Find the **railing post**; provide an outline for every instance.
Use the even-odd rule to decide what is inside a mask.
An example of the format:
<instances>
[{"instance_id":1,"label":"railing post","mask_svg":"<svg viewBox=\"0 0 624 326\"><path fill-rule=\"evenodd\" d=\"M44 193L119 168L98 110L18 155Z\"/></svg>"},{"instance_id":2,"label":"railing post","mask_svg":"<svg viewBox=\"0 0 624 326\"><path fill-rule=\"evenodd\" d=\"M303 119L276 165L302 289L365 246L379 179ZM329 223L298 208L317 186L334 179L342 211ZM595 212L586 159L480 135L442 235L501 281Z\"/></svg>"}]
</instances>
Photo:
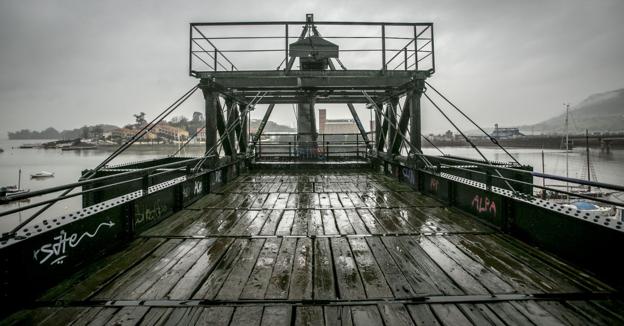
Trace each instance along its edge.
<instances>
[{"instance_id":1,"label":"railing post","mask_svg":"<svg viewBox=\"0 0 624 326\"><path fill-rule=\"evenodd\" d=\"M142 178L142 189L144 193L144 195L147 195L149 186L150 186L150 171L148 170Z\"/></svg>"},{"instance_id":2,"label":"railing post","mask_svg":"<svg viewBox=\"0 0 624 326\"><path fill-rule=\"evenodd\" d=\"M288 148L289 158L292 158L292 150L291 145L292 147L292 142L288 142Z\"/></svg>"},{"instance_id":3,"label":"railing post","mask_svg":"<svg viewBox=\"0 0 624 326\"><path fill-rule=\"evenodd\" d=\"M356 134L356 158L359 158L359 138Z\"/></svg>"},{"instance_id":4,"label":"railing post","mask_svg":"<svg viewBox=\"0 0 624 326\"><path fill-rule=\"evenodd\" d=\"M486 169L486 179L485 181L486 185L486 189L489 191L491 191L492 187L492 173L490 169Z\"/></svg>"},{"instance_id":5,"label":"railing post","mask_svg":"<svg viewBox=\"0 0 624 326\"><path fill-rule=\"evenodd\" d=\"M386 53L385 34L385 25L382 24L381 26L382 52L382 70L385 72L387 68L386 63Z\"/></svg>"},{"instance_id":6,"label":"railing post","mask_svg":"<svg viewBox=\"0 0 624 326\"><path fill-rule=\"evenodd\" d=\"M328 140L326 143L326 149L325 147L326 153L326 158L329 159L329 147L330 143Z\"/></svg>"},{"instance_id":7,"label":"railing post","mask_svg":"<svg viewBox=\"0 0 624 326\"><path fill-rule=\"evenodd\" d=\"M404 49L404 68L407 72L408 66L408 62L407 64L408 59L407 48L406 46Z\"/></svg>"},{"instance_id":8,"label":"railing post","mask_svg":"<svg viewBox=\"0 0 624 326\"><path fill-rule=\"evenodd\" d=\"M218 52L216 48L214 50L214 71L217 71L217 67L218 59L217 61Z\"/></svg>"}]
</instances>

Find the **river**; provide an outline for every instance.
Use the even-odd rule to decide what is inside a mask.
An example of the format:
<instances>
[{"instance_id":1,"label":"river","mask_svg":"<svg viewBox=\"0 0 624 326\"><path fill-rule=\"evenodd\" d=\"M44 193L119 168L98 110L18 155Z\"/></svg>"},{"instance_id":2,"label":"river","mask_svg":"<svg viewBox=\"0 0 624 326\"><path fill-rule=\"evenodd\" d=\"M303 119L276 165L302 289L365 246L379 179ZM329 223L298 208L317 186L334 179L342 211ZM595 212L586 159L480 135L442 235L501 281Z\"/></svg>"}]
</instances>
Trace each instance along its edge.
<instances>
[{"instance_id":1,"label":"river","mask_svg":"<svg viewBox=\"0 0 624 326\"><path fill-rule=\"evenodd\" d=\"M23 143L39 143L45 141L29 140L0 140L0 148L5 149L0 155L0 186L14 185L18 184L18 170L22 170L21 187L32 191L77 181L82 170L92 168L111 154L112 149L80 151L63 151L56 149L18 149ZM624 150L613 150L610 154L601 153L599 149L590 149L590 161L596 173L597 180L601 182L624 185ZM178 145L135 145L115 159L111 164L118 164L162 157L174 153ZM545 172L551 174L566 175L565 150L544 150ZM569 165L569 176L575 178L586 178L586 157L584 148L578 148L568 153ZM522 163L534 166L535 171L542 171L541 149L509 148L510 153ZM81 208L81 197L75 197L55 204L41 216L44 217L58 216L72 212ZM37 210L31 210L0 218L0 232L4 232ZM468 147L442 147L442 151L447 154L475 158L480 158L474 150ZM502 151L492 148L482 148L483 153L491 160L500 161L511 161ZM200 145L192 145L182 155L187 156L197 156L202 154L204 147ZM31 179L29 175L40 171L54 172L54 178L38 179ZM0 211L4 211L28 204L27 202L0 205ZM430 148L424 148L425 153L436 155L440 153ZM32 198L31 203L47 198L52 198L53 195ZM536 178L535 183L542 182Z\"/></svg>"}]
</instances>

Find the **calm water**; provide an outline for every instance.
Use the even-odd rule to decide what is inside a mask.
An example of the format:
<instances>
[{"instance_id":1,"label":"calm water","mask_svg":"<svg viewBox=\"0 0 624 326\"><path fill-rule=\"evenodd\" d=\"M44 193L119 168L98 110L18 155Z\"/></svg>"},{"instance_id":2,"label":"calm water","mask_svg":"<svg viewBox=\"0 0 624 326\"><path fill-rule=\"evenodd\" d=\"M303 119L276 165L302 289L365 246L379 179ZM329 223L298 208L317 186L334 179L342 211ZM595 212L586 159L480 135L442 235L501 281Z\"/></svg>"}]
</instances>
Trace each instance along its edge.
<instances>
[{"instance_id":1,"label":"calm water","mask_svg":"<svg viewBox=\"0 0 624 326\"><path fill-rule=\"evenodd\" d=\"M107 157L113 150L69 151L62 151L55 149L18 149L19 145L26 143L36 143L41 141L28 141L0 140L0 148L5 149L0 155L0 186L16 185L18 181L18 170L22 170L21 188L25 189L36 190L77 181L82 170L92 168ZM609 154L602 154L597 148L590 151L590 159L595 170L598 181L624 185L624 150L616 150ZM176 150L176 145L137 145L128 150L111 163L116 164L156 158L171 154ZM565 152L561 150L545 150L545 173L565 175ZM585 148L579 148L569 153L569 176L578 178L585 177ZM521 163L533 165L536 171L541 171L541 149L508 149ZM42 217L60 216L81 208L81 201L78 196L55 204ZM37 210L33 209L22 213L0 218L0 232L3 232ZM479 158L478 154L470 148L457 147L441 148L445 153L467 157ZM492 148L484 148L483 151L490 160L510 161L506 154ZM55 177L44 179L31 179L29 175L43 170L53 172ZM191 147L182 155L189 156L197 156L202 154L203 146L196 145ZM0 204L0 211L5 211L28 203ZM31 199L30 204L53 196L49 195ZM426 148L425 153L436 155L436 151ZM535 182L542 182L536 178Z\"/></svg>"}]
</instances>

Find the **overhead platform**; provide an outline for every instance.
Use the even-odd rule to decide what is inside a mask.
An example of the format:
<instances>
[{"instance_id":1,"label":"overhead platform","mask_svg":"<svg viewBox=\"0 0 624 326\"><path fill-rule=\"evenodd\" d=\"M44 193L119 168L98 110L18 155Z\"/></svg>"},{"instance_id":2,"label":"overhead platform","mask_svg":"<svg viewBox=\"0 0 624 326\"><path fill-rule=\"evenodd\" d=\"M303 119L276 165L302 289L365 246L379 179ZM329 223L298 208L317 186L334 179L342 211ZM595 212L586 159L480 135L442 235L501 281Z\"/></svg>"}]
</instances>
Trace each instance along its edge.
<instances>
[{"instance_id":1,"label":"overhead platform","mask_svg":"<svg viewBox=\"0 0 624 326\"><path fill-rule=\"evenodd\" d=\"M405 184L366 169L326 169L287 171L262 170L241 176L141 234L122 251L89 265L44 294L29 308L13 314L3 323L73 324L129 324L298 325L462 325L466 324L525 325L614 325L624 323L624 305L613 288L587 273L545 252L527 245L485 224L472 216L413 190Z\"/></svg>"}]
</instances>

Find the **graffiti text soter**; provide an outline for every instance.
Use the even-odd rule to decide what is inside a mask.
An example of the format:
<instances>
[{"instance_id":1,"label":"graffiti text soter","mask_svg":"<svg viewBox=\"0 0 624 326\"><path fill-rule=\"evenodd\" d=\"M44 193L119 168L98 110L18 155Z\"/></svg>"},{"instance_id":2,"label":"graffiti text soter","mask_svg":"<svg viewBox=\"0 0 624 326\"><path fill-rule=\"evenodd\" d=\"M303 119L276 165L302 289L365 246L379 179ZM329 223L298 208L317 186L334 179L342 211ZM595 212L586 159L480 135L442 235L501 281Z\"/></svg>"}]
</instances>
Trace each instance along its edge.
<instances>
[{"instance_id":1,"label":"graffiti text soter","mask_svg":"<svg viewBox=\"0 0 624 326\"><path fill-rule=\"evenodd\" d=\"M69 235L63 230L60 231L59 235L55 236L53 242L44 244L38 249L33 252L33 257L35 261L39 262L39 264L43 264L54 258L49 264L52 265L59 264L63 264L64 260L67 256L66 254L68 249L77 247L85 237L94 238L102 227L112 228L116 223L109 221L108 222L100 223L92 233L88 232L85 232L80 235L77 233L73 233Z\"/></svg>"}]
</instances>

